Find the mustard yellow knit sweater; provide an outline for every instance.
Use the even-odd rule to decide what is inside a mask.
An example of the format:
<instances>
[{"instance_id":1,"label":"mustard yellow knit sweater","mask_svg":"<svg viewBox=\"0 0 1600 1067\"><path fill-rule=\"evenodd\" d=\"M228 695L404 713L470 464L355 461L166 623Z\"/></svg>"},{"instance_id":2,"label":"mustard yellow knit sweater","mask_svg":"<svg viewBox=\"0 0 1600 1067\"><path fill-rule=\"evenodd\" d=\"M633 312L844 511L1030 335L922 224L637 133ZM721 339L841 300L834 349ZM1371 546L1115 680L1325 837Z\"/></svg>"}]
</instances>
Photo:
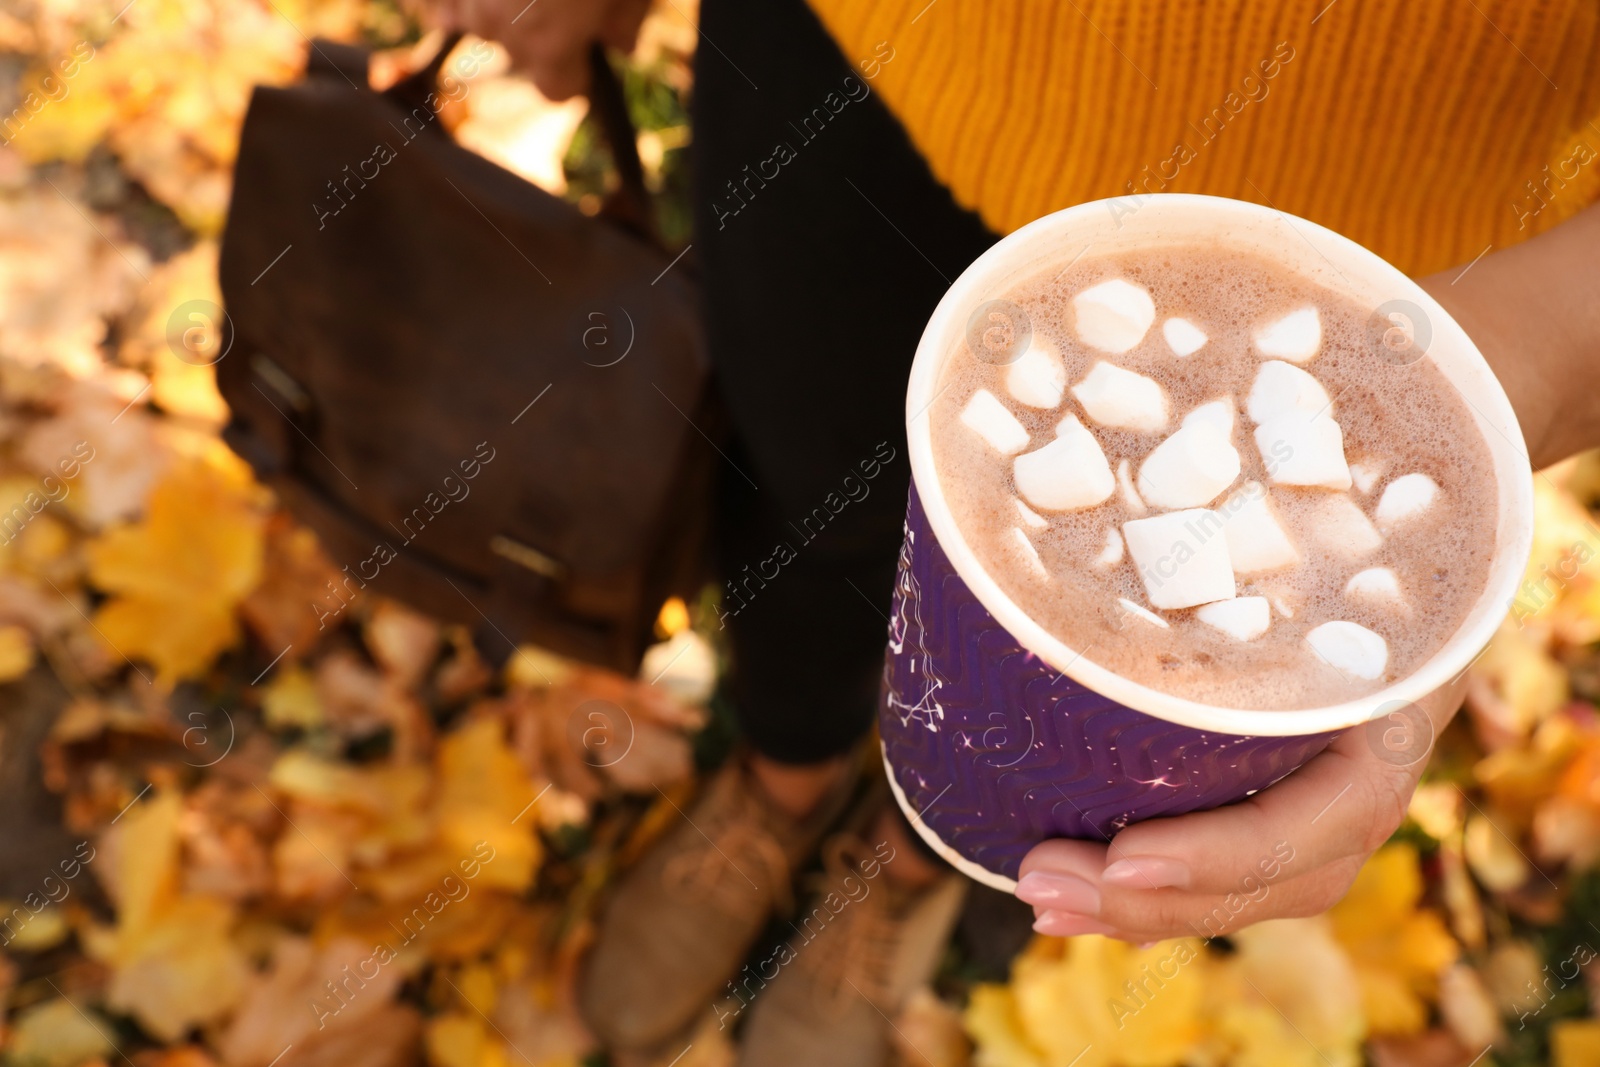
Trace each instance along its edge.
<instances>
[{"instance_id":1,"label":"mustard yellow knit sweater","mask_svg":"<svg viewBox=\"0 0 1600 1067\"><path fill-rule=\"evenodd\" d=\"M1159 191L1210 193L1263 203L1315 220L1362 243L1413 274L1440 270L1540 232L1600 197L1600 2L1593 0L1196 0L810 0L847 57L876 73L872 82L955 197L1001 233L1082 200ZM871 64L880 41L893 49L892 62Z\"/></svg>"}]
</instances>

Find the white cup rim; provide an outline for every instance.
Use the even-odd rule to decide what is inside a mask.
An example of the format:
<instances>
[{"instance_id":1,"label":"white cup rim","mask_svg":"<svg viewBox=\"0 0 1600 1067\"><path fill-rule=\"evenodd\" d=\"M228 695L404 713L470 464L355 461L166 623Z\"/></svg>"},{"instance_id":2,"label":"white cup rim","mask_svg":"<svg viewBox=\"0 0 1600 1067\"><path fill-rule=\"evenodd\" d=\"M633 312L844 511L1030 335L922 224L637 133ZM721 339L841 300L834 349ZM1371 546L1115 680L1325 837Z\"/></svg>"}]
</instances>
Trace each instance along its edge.
<instances>
[{"instance_id":1,"label":"white cup rim","mask_svg":"<svg viewBox=\"0 0 1600 1067\"><path fill-rule=\"evenodd\" d=\"M914 359L907 395L907 435L913 481L934 535L957 572L983 606L1027 650L1077 683L1132 709L1198 730L1250 736L1296 736L1344 729L1416 701L1459 677L1487 644L1510 608L1532 547L1534 489L1523 436L1509 401L1475 344L1449 314L1419 285L1373 252L1318 224L1247 202L1195 194L1144 194L1080 204L1035 220L1003 238L970 265L943 296L924 330ZM1322 284L1410 302L1423 309L1433 330L1427 353L1466 400L1493 456L1498 489L1497 543L1486 587L1453 636L1414 672L1376 693L1332 706L1289 710L1225 708L1171 695L1120 676L1059 641L1026 615L985 571L956 526L933 465L929 414L945 359L956 350L972 309L1027 275L1057 247L1075 251L1082 243L1111 252L1117 245L1170 243L1177 227L1209 227L1215 239L1241 243L1291 264ZM1339 284L1311 257L1313 252L1343 279Z\"/></svg>"}]
</instances>

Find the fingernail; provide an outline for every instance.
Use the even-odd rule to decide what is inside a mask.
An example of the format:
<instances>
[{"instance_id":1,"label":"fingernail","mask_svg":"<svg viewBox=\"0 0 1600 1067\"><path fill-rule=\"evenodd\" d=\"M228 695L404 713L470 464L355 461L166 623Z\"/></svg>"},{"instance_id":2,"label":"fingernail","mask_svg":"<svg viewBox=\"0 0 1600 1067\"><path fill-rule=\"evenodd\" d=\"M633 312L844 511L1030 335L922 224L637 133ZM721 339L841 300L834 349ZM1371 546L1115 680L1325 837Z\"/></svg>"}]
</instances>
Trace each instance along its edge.
<instances>
[{"instance_id":1,"label":"fingernail","mask_svg":"<svg viewBox=\"0 0 1600 1067\"><path fill-rule=\"evenodd\" d=\"M1018 883L1015 895L1024 902L1054 910L1069 911L1084 914L1097 914L1100 906L1100 891L1087 880L1074 875L1034 870L1023 876Z\"/></svg>"},{"instance_id":2,"label":"fingernail","mask_svg":"<svg viewBox=\"0 0 1600 1067\"><path fill-rule=\"evenodd\" d=\"M1064 911L1049 911L1039 917L1032 926L1035 931L1048 936L1068 937L1084 934L1110 934L1113 928L1088 917Z\"/></svg>"},{"instance_id":3,"label":"fingernail","mask_svg":"<svg viewBox=\"0 0 1600 1067\"><path fill-rule=\"evenodd\" d=\"M1116 886L1148 889L1173 887L1180 888L1189 886L1191 873L1186 865L1179 861L1162 857L1140 856L1118 860L1106 867L1102 874L1102 881Z\"/></svg>"}]
</instances>

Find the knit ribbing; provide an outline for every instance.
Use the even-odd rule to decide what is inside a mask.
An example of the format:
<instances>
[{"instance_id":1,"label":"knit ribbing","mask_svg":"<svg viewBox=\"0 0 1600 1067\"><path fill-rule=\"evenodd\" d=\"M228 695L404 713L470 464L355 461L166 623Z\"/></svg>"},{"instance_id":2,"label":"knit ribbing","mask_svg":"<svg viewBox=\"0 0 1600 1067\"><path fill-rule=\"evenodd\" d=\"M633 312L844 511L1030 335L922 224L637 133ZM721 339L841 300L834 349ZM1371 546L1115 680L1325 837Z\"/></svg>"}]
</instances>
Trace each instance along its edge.
<instances>
[{"instance_id":1,"label":"knit ribbing","mask_svg":"<svg viewBox=\"0 0 1600 1067\"><path fill-rule=\"evenodd\" d=\"M1586 0L996 0L810 0L847 56L868 55L881 39L896 51L874 84L957 200L1002 233L1057 209L1088 200L1157 191L1213 193L1272 205L1342 232L1414 274L1442 269L1540 232L1600 197L1600 12Z\"/></svg>"}]
</instances>

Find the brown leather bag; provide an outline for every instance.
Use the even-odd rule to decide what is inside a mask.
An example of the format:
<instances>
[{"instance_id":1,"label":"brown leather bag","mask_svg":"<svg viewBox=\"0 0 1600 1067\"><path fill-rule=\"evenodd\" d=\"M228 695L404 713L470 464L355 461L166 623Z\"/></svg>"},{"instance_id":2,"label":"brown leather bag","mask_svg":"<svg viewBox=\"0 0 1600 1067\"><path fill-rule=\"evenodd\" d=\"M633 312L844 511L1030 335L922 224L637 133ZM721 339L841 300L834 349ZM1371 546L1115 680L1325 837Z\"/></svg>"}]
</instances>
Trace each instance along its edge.
<instances>
[{"instance_id":1,"label":"brown leather bag","mask_svg":"<svg viewBox=\"0 0 1600 1067\"><path fill-rule=\"evenodd\" d=\"M233 415L224 437L317 533L346 578L308 610L328 624L354 590L366 589L472 625L488 654L503 656L524 639L619 670L635 669L661 601L696 581L710 475L708 368L689 271L649 236L647 195L619 84L597 45L591 105L611 146L621 189L595 219L454 143L435 116L440 93L471 91L438 73L452 38L428 67L383 93L368 88L365 51L318 40L301 84L255 90L243 129L219 271L230 335L217 379Z\"/></svg>"}]
</instances>

